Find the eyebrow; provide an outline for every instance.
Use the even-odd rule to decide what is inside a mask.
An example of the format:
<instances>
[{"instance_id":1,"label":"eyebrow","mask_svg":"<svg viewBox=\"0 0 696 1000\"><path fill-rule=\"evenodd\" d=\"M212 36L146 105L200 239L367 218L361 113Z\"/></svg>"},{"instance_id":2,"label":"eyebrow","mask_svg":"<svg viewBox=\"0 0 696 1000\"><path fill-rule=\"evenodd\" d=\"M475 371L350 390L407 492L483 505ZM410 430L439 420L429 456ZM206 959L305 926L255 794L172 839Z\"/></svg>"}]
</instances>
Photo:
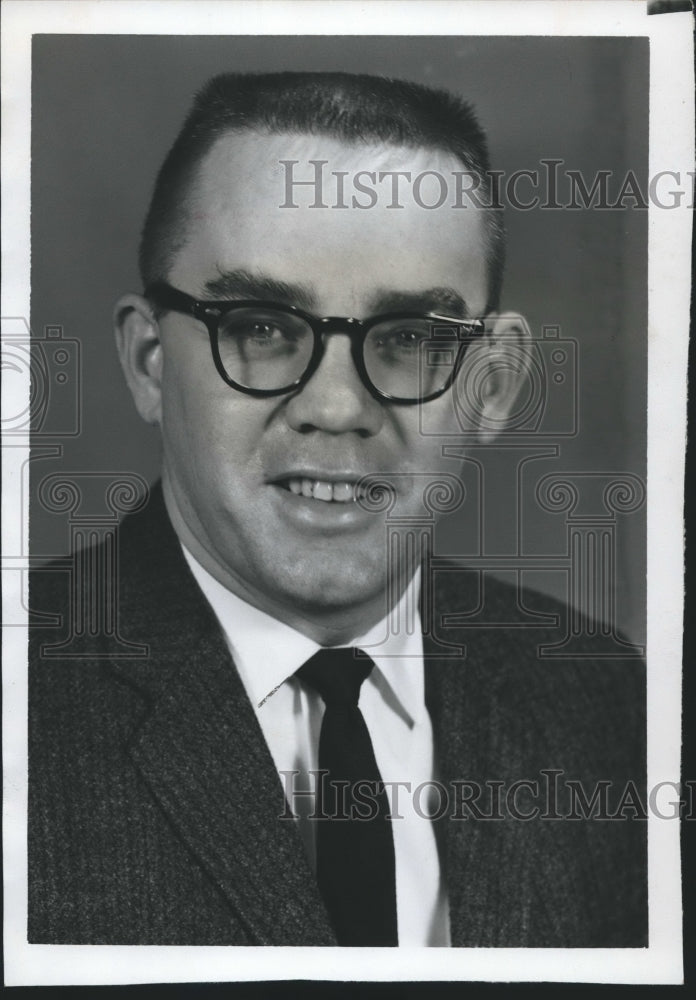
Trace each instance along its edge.
<instances>
[{"instance_id":1,"label":"eyebrow","mask_svg":"<svg viewBox=\"0 0 696 1000\"><path fill-rule=\"evenodd\" d=\"M310 290L304 285L284 282L261 274L255 274L244 269L236 269L229 271L220 271L217 277L206 282L203 287L204 292L215 299L226 299L243 298L273 301L288 305L293 305L309 310L314 305L315 299Z\"/></svg>"},{"instance_id":2,"label":"eyebrow","mask_svg":"<svg viewBox=\"0 0 696 1000\"><path fill-rule=\"evenodd\" d=\"M311 290L305 285L285 282L262 274L255 274L245 269L236 269L225 271L220 269L217 277L205 282L203 289L205 294L215 299L233 299L237 298L267 300L310 310L314 307L316 299ZM374 315L391 312L436 313L463 319L470 317L468 307L463 297L451 287L438 286L418 292L411 292L383 289L375 293L370 300L370 312Z\"/></svg>"},{"instance_id":3,"label":"eyebrow","mask_svg":"<svg viewBox=\"0 0 696 1000\"><path fill-rule=\"evenodd\" d=\"M469 317L469 310L465 300L454 288L442 286L432 288L417 292L410 292L381 290L376 293L371 300L371 309L374 314L393 312L438 313L456 318L465 319Z\"/></svg>"}]
</instances>

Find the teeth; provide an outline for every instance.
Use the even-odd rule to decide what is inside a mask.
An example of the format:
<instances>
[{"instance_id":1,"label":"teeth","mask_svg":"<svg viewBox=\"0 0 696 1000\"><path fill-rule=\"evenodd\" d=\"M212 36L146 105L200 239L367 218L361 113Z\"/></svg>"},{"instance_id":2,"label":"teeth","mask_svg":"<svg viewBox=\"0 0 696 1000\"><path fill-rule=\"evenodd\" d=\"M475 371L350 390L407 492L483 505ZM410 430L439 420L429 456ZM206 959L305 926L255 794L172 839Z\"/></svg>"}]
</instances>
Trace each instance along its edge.
<instances>
[{"instance_id":1,"label":"teeth","mask_svg":"<svg viewBox=\"0 0 696 1000\"><path fill-rule=\"evenodd\" d=\"M320 500L328 502L332 500L334 494L333 485L327 482L317 481L314 485L313 490L313 494L314 499Z\"/></svg>"},{"instance_id":2,"label":"teeth","mask_svg":"<svg viewBox=\"0 0 696 1000\"><path fill-rule=\"evenodd\" d=\"M346 503L355 501L357 497L357 492L355 484L348 482L337 482L319 481L306 478L288 480L287 485L289 490L294 494L326 502L332 502Z\"/></svg>"},{"instance_id":3,"label":"teeth","mask_svg":"<svg viewBox=\"0 0 696 1000\"><path fill-rule=\"evenodd\" d=\"M339 502L349 502L355 500L355 489L353 484L345 482L343 483L333 483L333 500Z\"/></svg>"}]
</instances>

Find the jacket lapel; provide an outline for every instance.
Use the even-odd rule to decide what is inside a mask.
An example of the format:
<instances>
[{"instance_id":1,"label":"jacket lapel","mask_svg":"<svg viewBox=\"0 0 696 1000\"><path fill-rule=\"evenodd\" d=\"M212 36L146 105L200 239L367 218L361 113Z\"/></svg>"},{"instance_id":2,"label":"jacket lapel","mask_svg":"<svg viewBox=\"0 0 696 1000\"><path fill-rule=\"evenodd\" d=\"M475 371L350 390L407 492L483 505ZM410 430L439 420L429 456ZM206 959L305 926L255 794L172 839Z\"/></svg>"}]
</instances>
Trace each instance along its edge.
<instances>
[{"instance_id":1,"label":"jacket lapel","mask_svg":"<svg viewBox=\"0 0 696 1000\"><path fill-rule=\"evenodd\" d=\"M252 940L260 944L332 944L333 938L294 820L280 819L284 806L284 793L258 723L228 655L224 657L210 640L201 644L178 680L160 699L130 747L130 754L176 830L231 903Z\"/></svg>"},{"instance_id":2,"label":"jacket lapel","mask_svg":"<svg viewBox=\"0 0 696 1000\"><path fill-rule=\"evenodd\" d=\"M438 626L448 612L456 610L457 596L461 607L462 593L473 584L470 574L464 572L456 582L448 573L446 586L436 588L434 625L441 641L460 644L463 655L442 657L442 646L425 634L424 639L426 702L432 719L438 777L448 790L451 804L447 814L437 825L443 872L448 889L452 946L461 947L494 947L505 935L509 917L496 887L501 867L498 823L472 819L466 807L457 809L454 790L457 782L480 782L496 775L496 748L491 742L491 733L495 731L495 668L476 641L462 645L463 631L442 629ZM469 790L460 786L460 793L467 797Z\"/></svg>"},{"instance_id":3,"label":"jacket lapel","mask_svg":"<svg viewBox=\"0 0 696 1000\"><path fill-rule=\"evenodd\" d=\"M151 651L146 661L112 661L112 669L141 692L150 707L128 743L131 758L179 836L223 893L254 944L325 945L336 943L294 820L280 818L285 804L283 789L259 725L214 616L191 575L169 524L162 501L156 494L150 509L129 532L124 525L121 619L128 624L128 636L147 636ZM153 571L157 578L157 587L152 587ZM146 604L149 595L156 604Z\"/></svg>"},{"instance_id":4,"label":"jacket lapel","mask_svg":"<svg viewBox=\"0 0 696 1000\"><path fill-rule=\"evenodd\" d=\"M426 701L432 719L437 778L452 795L452 781L466 779L471 773L471 755L476 751L472 741L466 738L468 721L465 717L463 699L466 665L463 658L440 658L441 649L434 648L429 637L424 635L426 690ZM444 878L448 893L451 941L453 946L461 945L462 941L473 944L468 938L471 931L466 902L469 861L476 853L477 830L464 829L465 824L449 817L452 806L450 801L450 810L436 825L436 829Z\"/></svg>"}]
</instances>

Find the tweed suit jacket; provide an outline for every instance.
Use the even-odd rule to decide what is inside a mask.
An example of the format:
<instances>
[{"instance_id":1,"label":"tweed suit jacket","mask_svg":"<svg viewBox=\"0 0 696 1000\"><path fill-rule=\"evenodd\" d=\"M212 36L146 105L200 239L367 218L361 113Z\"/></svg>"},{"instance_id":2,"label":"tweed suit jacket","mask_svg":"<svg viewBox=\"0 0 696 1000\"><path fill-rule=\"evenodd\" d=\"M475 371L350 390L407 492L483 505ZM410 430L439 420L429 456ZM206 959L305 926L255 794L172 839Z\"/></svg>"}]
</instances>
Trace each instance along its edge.
<instances>
[{"instance_id":1,"label":"tweed suit jacket","mask_svg":"<svg viewBox=\"0 0 696 1000\"><path fill-rule=\"evenodd\" d=\"M47 649L71 635L70 574L54 567L35 573L30 590L30 609L56 616L57 626L33 628L30 639L29 770L29 941L35 943L205 945L332 945L336 941L294 821L283 819L283 791L270 754L215 617L190 572L167 516L160 488L155 488L146 509L125 519L119 534L119 632L129 642L147 644L147 656L114 658L104 637L85 638L81 657L46 655ZM556 617L558 627L525 628L448 624L448 617L473 609L482 597L477 575L449 567L433 575L433 634L424 635L427 704L432 718L439 780L461 796L436 824L442 864L448 886L452 945L475 947L638 947L647 945L646 822L641 818L553 818L568 812L567 778L581 782L588 799L598 782L609 782L614 804L631 781L638 792L645 789L645 677L641 660L540 659L538 645L561 638L565 609L539 594L527 598L537 612ZM516 781L547 781L552 770L558 796L535 817L522 787L516 800L520 817L496 810L471 796L475 786L508 789ZM518 613L516 589L487 580L485 606L493 622L511 622Z\"/></svg>"}]
</instances>

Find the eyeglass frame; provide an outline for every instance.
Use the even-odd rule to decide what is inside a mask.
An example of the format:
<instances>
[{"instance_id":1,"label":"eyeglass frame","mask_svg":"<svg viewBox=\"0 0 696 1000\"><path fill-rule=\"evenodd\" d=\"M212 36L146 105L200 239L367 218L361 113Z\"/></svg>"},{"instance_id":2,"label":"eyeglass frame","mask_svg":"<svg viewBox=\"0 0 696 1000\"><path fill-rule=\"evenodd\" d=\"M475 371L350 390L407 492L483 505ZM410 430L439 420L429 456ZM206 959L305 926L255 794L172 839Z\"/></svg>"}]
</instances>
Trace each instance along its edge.
<instances>
[{"instance_id":1,"label":"eyeglass frame","mask_svg":"<svg viewBox=\"0 0 696 1000\"><path fill-rule=\"evenodd\" d=\"M457 376L470 343L485 334L485 323L482 318L464 319L436 313L392 312L372 316L365 320L338 316L319 317L292 305L257 299L200 300L162 281L148 284L143 296L158 308L188 315L204 323L207 328L214 364L223 381L232 388L258 398L275 397L299 390L307 384L320 366L325 350L323 335L327 333L343 333L350 337L352 359L362 383L376 400L403 405L416 405L437 399L449 390ZM228 313L243 308L270 309L298 317L307 323L314 335L314 345L307 365L301 376L288 386L277 389L255 389L236 382L228 374L221 359L218 342L220 319ZM371 380L364 362L364 343L370 330L380 323L399 319L425 319L467 329L467 339L460 339L457 354L451 371L443 387L426 396L414 398L394 396L379 389Z\"/></svg>"}]
</instances>

